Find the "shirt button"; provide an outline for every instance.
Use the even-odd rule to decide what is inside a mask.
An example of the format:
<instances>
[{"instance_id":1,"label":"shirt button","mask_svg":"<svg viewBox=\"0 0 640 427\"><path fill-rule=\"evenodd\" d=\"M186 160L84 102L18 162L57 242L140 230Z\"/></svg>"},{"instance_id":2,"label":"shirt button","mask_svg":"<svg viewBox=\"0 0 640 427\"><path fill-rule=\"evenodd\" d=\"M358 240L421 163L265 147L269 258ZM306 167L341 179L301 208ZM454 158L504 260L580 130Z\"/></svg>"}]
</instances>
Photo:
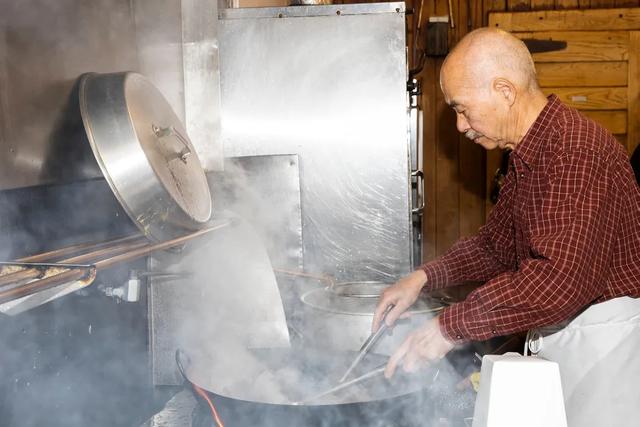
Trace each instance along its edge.
<instances>
[{"instance_id":1,"label":"shirt button","mask_svg":"<svg viewBox=\"0 0 640 427\"><path fill-rule=\"evenodd\" d=\"M497 331L494 329L492 329L491 332L492 334L497 335Z\"/></svg>"},{"instance_id":2,"label":"shirt button","mask_svg":"<svg viewBox=\"0 0 640 427\"><path fill-rule=\"evenodd\" d=\"M456 338L460 340L463 338L461 335L456 335Z\"/></svg>"},{"instance_id":3,"label":"shirt button","mask_svg":"<svg viewBox=\"0 0 640 427\"><path fill-rule=\"evenodd\" d=\"M524 173L520 173L519 177L520 175L520 178L524 178L525 176L525 174Z\"/></svg>"}]
</instances>

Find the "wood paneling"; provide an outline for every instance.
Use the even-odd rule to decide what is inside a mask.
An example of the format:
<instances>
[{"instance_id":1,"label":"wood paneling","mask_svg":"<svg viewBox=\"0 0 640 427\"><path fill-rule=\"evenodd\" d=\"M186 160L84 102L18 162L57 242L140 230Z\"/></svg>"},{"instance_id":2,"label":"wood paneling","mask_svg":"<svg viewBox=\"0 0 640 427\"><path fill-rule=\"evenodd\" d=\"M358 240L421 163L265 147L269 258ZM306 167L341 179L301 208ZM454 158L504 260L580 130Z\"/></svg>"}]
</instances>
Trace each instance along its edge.
<instances>
[{"instance_id":1,"label":"wood paneling","mask_svg":"<svg viewBox=\"0 0 640 427\"><path fill-rule=\"evenodd\" d=\"M627 131L627 113L626 109L621 111L582 111L583 114L600 124L610 131L613 134L625 134Z\"/></svg>"},{"instance_id":2,"label":"wood paneling","mask_svg":"<svg viewBox=\"0 0 640 427\"><path fill-rule=\"evenodd\" d=\"M628 110L629 114L628 127L626 146L629 153L633 152L640 142L640 32L630 31L629 65Z\"/></svg>"},{"instance_id":3,"label":"wood paneling","mask_svg":"<svg viewBox=\"0 0 640 427\"><path fill-rule=\"evenodd\" d=\"M532 32L514 33L518 38L526 39L565 41L568 46L564 49L550 52L536 53L532 55L536 62L570 62L593 61L624 61L628 59L629 32L625 31L610 32L608 31L597 31L580 32L573 31L569 32Z\"/></svg>"},{"instance_id":4,"label":"wood paneling","mask_svg":"<svg viewBox=\"0 0 640 427\"><path fill-rule=\"evenodd\" d=\"M554 7L554 0L531 0L531 10L544 10L553 9Z\"/></svg>"},{"instance_id":5,"label":"wood paneling","mask_svg":"<svg viewBox=\"0 0 640 427\"><path fill-rule=\"evenodd\" d=\"M458 174L459 178L458 205L460 211L458 237L473 235L483 224L485 220L484 210L485 198L484 178L486 174L485 167L485 154L483 149L460 134L456 131L458 142ZM458 34L460 38L477 26L482 26L482 13L470 7L463 7L470 4L465 0L459 0L458 21L468 24L460 26Z\"/></svg>"},{"instance_id":6,"label":"wood paneling","mask_svg":"<svg viewBox=\"0 0 640 427\"><path fill-rule=\"evenodd\" d=\"M583 87L612 86L627 86L628 70L627 62L619 61L621 62L585 62L551 63L540 63L536 64L536 68L539 79L540 86L545 87Z\"/></svg>"},{"instance_id":7,"label":"wood paneling","mask_svg":"<svg viewBox=\"0 0 640 427\"><path fill-rule=\"evenodd\" d=\"M532 0L508 0L507 3L507 10L512 11L526 11L530 10Z\"/></svg>"},{"instance_id":8,"label":"wood paneling","mask_svg":"<svg viewBox=\"0 0 640 427\"><path fill-rule=\"evenodd\" d=\"M614 11L603 9L531 12L514 14L508 13L500 13L492 14L492 25L510 31L588 31L598 28L609 30L640 30L640 8L622 8Z\"/></svg>"},{"instance_id":9,"label":"wood paneling","mask_svg":"<svg viewBox=\"0 0 640 427\"><path fill-rule=\"evenodd\" d=\"M628 135L626 134L614 134L614 136L624 147L628 147Z\"/></svg>"},{"instance_id":10,"label":"wood paneling","mask_svg":"<svg viewBox=\"0 0 640 427\"><path fill-rule=\"evenodd\" d=\"M550 87L543 89L546 94L555 93L565 104L581 110L626 110L628 106L627 97L627 87L576 88L558 87L554 88Z\"/></svg>"},{"instance_id":11,"label":"wood paneling","mask_svg":"<svg viewBox=\"0 0 640 427\"><path fill-rule=\"evenodd\" d=\"M577 0L556 0L555 8L558 9L571 9L578 8L579 6L579 1Z\"/></svg>"},{"instance_id":12,"label":"wood paneling","mask_svg":"<svg viewBox=\"0 0 640 427\"><path fill-rule=\"evenodd\" d=\"M591 0L590 7L593 8L611 8L615 7L615 0Z\"/></svg>"},{"instance_id":13,"label":"wood paneling","mask_svg":"<svg viewBox=\"0 0 640 427\"><path fill-rule=\"evenodd\" d=\"M436 217L437 205L436 197L438 185L436 174L437 163L436 158L437 149L436 126L438 125L436 111L436 94L439 89L436 84L437 80L435 59L428 58L425 63L420 78L422 82L422 90L423 94L420 98L423 114L423 169L425 184L425 210L422 218L423 244L422 256L423 260L429 260L436 257L436 249L437 221Z\"/></svg>"}]
</instances>

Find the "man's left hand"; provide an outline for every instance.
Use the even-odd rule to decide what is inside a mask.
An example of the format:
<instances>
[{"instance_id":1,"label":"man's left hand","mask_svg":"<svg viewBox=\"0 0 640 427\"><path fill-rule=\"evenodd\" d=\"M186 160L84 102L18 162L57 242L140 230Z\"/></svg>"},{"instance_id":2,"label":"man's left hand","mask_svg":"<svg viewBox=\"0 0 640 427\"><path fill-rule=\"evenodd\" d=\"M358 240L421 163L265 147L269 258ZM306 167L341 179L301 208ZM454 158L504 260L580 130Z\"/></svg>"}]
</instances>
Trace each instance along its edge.
<instances>
[{"instance_id":1,"label":"man's left hand","mask_svg":"<svg viewBox=\"0 0 640 427\"><path fill-rule=\"evenodd\" d=\"M391 378L400 363L405 372L414 372L420 367L439 360L445 356L454 346L452 342L448 340L442 335L439 324L438 317L434 317L407 336L403 343L390 358L385 370L385 377Z\"/></svg>"}]
</instances>

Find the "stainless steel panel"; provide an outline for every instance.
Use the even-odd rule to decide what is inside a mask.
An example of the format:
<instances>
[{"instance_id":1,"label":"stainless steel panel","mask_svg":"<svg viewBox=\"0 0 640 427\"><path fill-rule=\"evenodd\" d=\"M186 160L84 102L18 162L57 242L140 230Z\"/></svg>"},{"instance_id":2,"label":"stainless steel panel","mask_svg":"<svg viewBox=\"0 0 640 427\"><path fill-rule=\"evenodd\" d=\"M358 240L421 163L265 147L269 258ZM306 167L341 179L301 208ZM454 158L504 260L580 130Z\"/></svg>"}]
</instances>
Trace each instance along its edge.
<instances>
[{"instance_id":1,"label":"stainless steel panel","mask_svg":"<svg viewBox=\"0 0 640 427\"><path fill-rule=\"evenodd\" d=\"M303 269L302 235L300 182L297 155L275 155L273 156L252 156L225 159L225 171L208 174L209 183L216 205L224 208L243 218L253 226L263 242L274 268L298 271Z\"/></svg>"},{"instance_id":2,"label":"stainless steel panel","mask_svg":"<svg viewBox=\"0 0 640 427\"><path fill-rule=\"evenodd\" d=\"M225 157L297 153L300 159L303 223L304 264L306 269L335 275L339 279L388 280L410 271L412 254L411 240L410 183L407 108L404 7L402 3L301 7L275 9L223 10L220 25L220 46L222 105L222 131Z\"/></svg>"},{"instance_id":3,"label":"stainless steel panel","mask_svg":"<svg viewBox=\"0 0 640 427\"><path fill-rule=\"evenodd\" d=\"M206 170L223 170L223 164L222 143L220 137L220 85L217 30L218 22L217 0L182 0L184 88L186 123L187 131Z\"/></svg>"},{"instance_id":4,"label":"stainless steel panel","mask_svg":"<svg viewBox=\"0 0 640 427\"><path fill-rule=\"evenodd\" d=\"M68 0L51 1L45 0L26 0L22 1L0 0L0 9L3 17L0 28L5 48L0 50L3 67L0 91L6 107L1 110L5 131L0 142L0 189L14 188L52 182L98 177L100 173L96 165L89 163L90 157L76 156L83 141L72 138L78 136L70 127L69 116L73 114L74 86L78 77L88 71L119 71L137 68L134 25L129 0L103 0L87 2Z\"/></svg>"},{"instance_id":5,"label":"stainless steel panel","mask_svg":"<svg viewBox=\"0 0 640 427\"><path fill-rule=\"evenodd\" d=\"M89 1L67 0L0 0L0 131L0 190L45 184L67 182L100 177L101 173L86 146L77 110L76 82L79 76L88 72L136 71L148 77L163 93L181 120L185 119L185 79L182 73L187 72L188 93L193 94L207 82L201 96L188 96L189 121L199 124L194 144L198 151L206 154L205 169L216 169L221 164L222 150L219 138L202 136L205 129L217 132L218 125L216 35L217 3L204 0L99 0ZM183 49L183 35L188 46Z\"/></svg>"},{"instance_id":6,"label":"stainless steel panel","mask_svg":"<svg viewBox=\"0 0 640 427\"><path fill-rule=\"evenodd\" d=\"M185 122L184 82L183 73L182 24L181 1L171 0L133 0L132 4L136 35L136 45L138 60L139 72L149 78L167 99L181 121Z\"/></svg>"}]
</instances>

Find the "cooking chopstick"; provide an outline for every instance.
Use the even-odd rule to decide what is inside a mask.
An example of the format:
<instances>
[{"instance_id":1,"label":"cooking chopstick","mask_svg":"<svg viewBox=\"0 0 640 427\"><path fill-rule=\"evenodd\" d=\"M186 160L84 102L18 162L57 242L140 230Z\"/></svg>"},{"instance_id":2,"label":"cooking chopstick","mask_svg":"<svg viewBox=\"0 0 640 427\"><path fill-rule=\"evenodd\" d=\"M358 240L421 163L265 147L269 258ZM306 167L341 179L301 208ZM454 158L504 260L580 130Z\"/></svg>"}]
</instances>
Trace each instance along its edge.
<instances>
[{"instance_id":1,"label":"cooking chopstick","mask_svg":"<svg viewBox=\"0 0 640 427\"><path fill-rule=\"evenodd\" d=\"M300 402L297 402L297 404L306 404L310 403L328 395L330 395L359 383L366 380L377 376L383 374L386 366L386 362L385 364L369 372L362 375L351 380L338 385L330 389L323 392L317 394Z\"/></svg>"}]
</instances>

